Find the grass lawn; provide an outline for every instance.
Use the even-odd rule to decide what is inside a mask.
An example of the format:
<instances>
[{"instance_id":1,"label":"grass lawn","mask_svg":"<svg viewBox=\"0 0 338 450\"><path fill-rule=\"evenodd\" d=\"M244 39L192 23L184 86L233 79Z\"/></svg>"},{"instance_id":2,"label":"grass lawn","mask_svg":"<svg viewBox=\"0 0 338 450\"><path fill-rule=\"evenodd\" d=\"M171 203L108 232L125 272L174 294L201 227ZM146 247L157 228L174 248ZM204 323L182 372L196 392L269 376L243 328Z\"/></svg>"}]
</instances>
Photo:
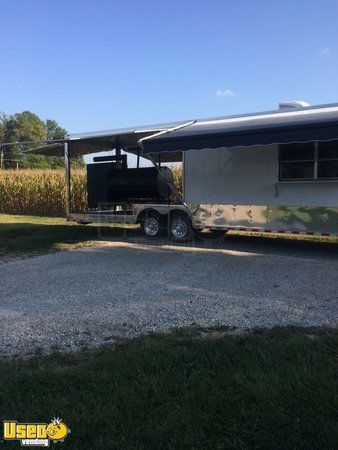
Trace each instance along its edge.
<instances>
[{"instance_id":1,"label":"grass lawn","mask_svg":"<svg viewBox=\"0 0 338 450\"><path fill-rule=\"evenodd\" d=\"M72 431L63 444L53 444L60 448L85 449L322 449L335 449L337 442L337 358L338 336L331 331L315 335L308 331L287 330L262 334L204 339L176 333L170 335L148 337L119 344L115 348L109 347L72 354L58 354L26 360L1 361L0 366L0 408L2 419L14 419L20 421L48 422L54 416L60 416ZM19 448L19 444L4 443L4 448Z\"/></svg>"},{"instance_id":2,"label":"grass lawn","mask_svg":"<svg viewBox=\"0 0 338 450\"><path fill-rule=\"evenodd\" d=\"M71 222L67 222L62 218L53 218L33 216L21 216L0 214L0 256L7 256L19 254L70 248L79 245L89 245L94 241L99 239L98 230L96 226L84 226ZM109 235L109 228L104 228L108 230L107 235Z\"/></svg>"}]
</instances>

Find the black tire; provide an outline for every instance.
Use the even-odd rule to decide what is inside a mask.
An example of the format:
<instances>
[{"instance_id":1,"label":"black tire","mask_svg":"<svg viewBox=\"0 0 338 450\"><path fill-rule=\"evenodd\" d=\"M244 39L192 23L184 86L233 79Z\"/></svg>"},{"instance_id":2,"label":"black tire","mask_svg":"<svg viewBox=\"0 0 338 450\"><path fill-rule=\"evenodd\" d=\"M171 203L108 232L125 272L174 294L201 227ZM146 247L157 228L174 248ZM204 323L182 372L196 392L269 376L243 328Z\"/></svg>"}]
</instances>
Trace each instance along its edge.
<instances>
[{"instance_id":1,"label":"black tire","mask_svg":"<svg viewBox=\"0 0 338 450\"><path fill-rule=\"evenodd\" d=\"M204 241L209 240L207 241L214 240L220 240L224 239L225 235L227 234L228 230L209 230L205 232L201 230L194 229L193 231L196 237L201 240Z\"/></svg>"},{"instance_id":2,"label":"black tire","mask_svg":"<svg viewBox=\"0 0 338 450\"><path fill-rule=\"evenodd\" d=\"M145 215L142 219L141 224L141 228L145 236L152 239L160 236L164 236L167 230L166 221L166 216L160 214L155 211L151 211Z\"/></svg>"},{"instance_id":3,"label":"black tire","mask_svg":"<svg viewBox=\"0 0 338 450\"><path fill-rule=\"evenodd\" d=\"M191 223L191 219L187 214L183 213L173 213L170 217L170 221L169 232L171 240L178 242L188 242L192 240L194 236Z\"/></svg>"}]
</instances>

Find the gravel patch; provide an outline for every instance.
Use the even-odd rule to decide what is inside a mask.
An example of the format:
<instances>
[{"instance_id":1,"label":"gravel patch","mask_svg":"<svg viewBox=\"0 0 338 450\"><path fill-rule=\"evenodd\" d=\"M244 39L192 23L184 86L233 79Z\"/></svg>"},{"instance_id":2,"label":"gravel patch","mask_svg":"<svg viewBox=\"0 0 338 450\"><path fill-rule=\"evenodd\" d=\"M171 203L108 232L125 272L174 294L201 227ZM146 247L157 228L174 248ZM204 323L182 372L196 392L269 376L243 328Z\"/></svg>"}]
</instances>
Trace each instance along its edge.
<instances>
[{"instance_id":1,"label":"gravel patch","mask_svg":"<svg viewBox=\"0 0 338 450\"><path fill-rule=\"evenodd\" d=\"M193 325L208 326L226 325L241 330L289 325L306 326L338 326L338 254L336 250L327 252L325 247L283 246L272 241L268 245L252 242L247 244L231 239L204 247L171 246L165 241L146 245L132 240L107 243L99 246L48 254L27 259L6 261L0 265L0 355L5 356L27 355L39 352L46 353L56 350L71 351L86 347L94 347L117 339Z\"/></svg>"}]
</instances>

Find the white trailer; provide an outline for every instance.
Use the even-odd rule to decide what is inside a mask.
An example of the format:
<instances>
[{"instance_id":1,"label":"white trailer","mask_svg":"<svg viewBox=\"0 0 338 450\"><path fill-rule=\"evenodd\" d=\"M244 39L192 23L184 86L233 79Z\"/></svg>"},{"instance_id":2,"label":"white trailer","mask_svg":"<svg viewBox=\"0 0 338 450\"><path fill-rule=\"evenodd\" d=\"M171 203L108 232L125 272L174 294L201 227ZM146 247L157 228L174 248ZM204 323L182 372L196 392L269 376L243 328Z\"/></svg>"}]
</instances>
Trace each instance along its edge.
<instances>
[{"instance_id":1,"label":"white trailer","mask_svg":"<svg viewBox=\"0 0 338 450\"><path fill-rule=\"evenodd\" d=\"M145 234L151 237L167 231L175 240L182 241L191 238L194 232L200 236L219 236L230 230L318 235L338 235L338 104L322 105L310 107L298 102L283 104L275 111L177 123L77 135L68 135L66 140L34 151L54 155L64 151L68 189L67 208L67 219L85 223L89 222L112 223L142 223ZM73 213L70 206L70 157L115 148L117 154L122 150L150 159L159 169L164 162L183 161L183 196L178 204L126 203L123 208L117 205L110 210ZM208 234L200 233L208 230Z\"/></svg>"}]
</instances>

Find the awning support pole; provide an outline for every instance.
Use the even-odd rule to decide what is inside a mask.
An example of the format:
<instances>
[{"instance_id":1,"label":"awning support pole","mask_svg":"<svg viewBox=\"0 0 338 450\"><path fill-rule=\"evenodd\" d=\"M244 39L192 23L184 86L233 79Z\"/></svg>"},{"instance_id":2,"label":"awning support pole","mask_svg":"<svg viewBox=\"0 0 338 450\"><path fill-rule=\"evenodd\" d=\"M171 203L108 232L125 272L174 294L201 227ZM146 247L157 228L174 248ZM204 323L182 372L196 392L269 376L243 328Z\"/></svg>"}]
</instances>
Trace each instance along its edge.
<instances>
[{"instance_id":1,"label":"awning support pole","mask_svg":"<svg viewBox=\"0 0 338 450\"><path fill-rule=\"evenodd\" d=\"M71 182L71 168L70 155L70 151L68 142L64 142L64 150L65 170L66 192L66 216L67 220L70 216L71 210L70 204Z\"/></svg>"}]
</instances>

